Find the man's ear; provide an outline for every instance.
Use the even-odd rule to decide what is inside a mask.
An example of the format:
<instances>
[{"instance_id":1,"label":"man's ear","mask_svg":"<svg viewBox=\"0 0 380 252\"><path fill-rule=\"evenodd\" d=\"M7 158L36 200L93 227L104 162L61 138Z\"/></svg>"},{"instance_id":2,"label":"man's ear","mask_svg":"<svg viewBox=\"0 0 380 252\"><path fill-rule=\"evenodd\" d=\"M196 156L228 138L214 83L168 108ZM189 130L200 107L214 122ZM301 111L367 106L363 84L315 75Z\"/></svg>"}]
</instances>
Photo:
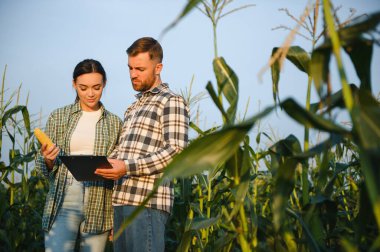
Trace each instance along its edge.
<instances>
[{"instance_id":1,"label":"man's ear","mask_svg":"<svg viewBox=\"0 0 380 252\"><path fill-rule=\"evenodd\" d=\"M155 67L155 73L156 75L160 75L161 71L162 71L163 65L162 63L157 63Z\"/></svg>"}]
</instances>

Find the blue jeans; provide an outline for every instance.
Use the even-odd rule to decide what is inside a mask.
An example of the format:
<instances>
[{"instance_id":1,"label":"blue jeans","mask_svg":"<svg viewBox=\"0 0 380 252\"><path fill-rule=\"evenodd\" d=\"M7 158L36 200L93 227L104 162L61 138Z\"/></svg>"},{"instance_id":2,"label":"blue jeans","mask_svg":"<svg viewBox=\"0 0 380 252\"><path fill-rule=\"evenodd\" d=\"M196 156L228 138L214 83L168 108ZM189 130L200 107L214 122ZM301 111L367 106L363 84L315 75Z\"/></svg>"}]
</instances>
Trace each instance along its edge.
<instances>
[{"instance_id":1,"label":"blue jeans","mask_svg":"<svg viewBox=\"0 0 380 252\"><path fill-rule=\"evenodd\" d=\"M161 252L165 251L165 225L169 215L168 213L163 211L149 208L145 208L127 227L113 244L114 250L116 252L124 251L133 252L146 252L157 251ZM125 219L138 207L132 206L114 206L114 234L118 231L124 219Z\"/></svg>"},{"instance_id":2,"label":"blue jeans","mask_svg":"<svg viewBox=\"0 0 380 252\"><path fill-rule=\"evenodd\" d=\"M61 207L50 231L45 233L45 250L54 252L59 251L74 251L75 246L79 231L80 243L80 251L87 251L92 252L96 251L103 252L106 244L109 231L99 234L91 234L83 232L85 207L88 199L88 190L86 190L82 182L79 182L74 179L71 174L68 174L63 202Z\"/></svg>"}]
</instances>

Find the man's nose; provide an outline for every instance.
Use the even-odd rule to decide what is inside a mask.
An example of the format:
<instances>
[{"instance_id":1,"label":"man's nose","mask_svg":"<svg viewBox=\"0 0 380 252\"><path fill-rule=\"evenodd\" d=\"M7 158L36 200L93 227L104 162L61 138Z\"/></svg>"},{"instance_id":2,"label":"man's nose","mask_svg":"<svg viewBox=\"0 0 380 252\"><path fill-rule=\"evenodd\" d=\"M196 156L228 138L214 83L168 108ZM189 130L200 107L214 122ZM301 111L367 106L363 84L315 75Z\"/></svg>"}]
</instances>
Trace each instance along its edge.
<instances>
[{"instance_id":1,"label":"man's nose","mask_svg":"<svg viewBox=\"0 0 380 252\"><path fill-rule=\"evenodd\" d=\"M137 77L137 72L134 70L130 70L130 74L131 78Z\"/></svg>"}]
</instances>

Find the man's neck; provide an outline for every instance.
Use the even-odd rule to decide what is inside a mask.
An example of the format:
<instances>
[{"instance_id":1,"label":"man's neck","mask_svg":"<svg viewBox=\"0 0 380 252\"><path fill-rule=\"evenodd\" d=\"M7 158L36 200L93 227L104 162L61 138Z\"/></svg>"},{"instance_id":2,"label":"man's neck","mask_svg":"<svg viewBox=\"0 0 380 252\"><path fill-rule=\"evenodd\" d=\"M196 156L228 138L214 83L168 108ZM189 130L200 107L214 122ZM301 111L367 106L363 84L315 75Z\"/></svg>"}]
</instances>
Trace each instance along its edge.
<instances>
[{"instance_id":1,"label":"man's neck","mask_svg":"<svg viewBox=\"0 0 380 252\"><path fill-rule=\"evenodd\" d=\"M160 77L159 74L155 81L154 85L148 90L146 91L151 91L155 88L159 86L162 82Z\"/></svg>"}]
</instances>

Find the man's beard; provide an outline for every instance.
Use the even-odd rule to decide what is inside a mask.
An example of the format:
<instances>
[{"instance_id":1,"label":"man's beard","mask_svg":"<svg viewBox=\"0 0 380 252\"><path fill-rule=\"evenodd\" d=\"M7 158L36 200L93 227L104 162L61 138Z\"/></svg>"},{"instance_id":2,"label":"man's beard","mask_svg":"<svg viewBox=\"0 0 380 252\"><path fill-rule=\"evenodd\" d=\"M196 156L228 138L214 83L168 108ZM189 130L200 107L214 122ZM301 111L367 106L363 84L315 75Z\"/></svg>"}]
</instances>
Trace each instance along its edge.
<instances>
[{"instance_id":1,"label":"man's beard","mask_svg":"<svg viewBox=\"0 0 380 252\"><path fill-rule=\"evenodd\" d=\"M140 92L144 92L151 89L154 84L155 84L156 80L156 78L152 77L154 78L149 78L149 79L143 82L140 81L138 84L134 84L132 78L131 80L134 90Z\"/></svg>"}]
</instances>

